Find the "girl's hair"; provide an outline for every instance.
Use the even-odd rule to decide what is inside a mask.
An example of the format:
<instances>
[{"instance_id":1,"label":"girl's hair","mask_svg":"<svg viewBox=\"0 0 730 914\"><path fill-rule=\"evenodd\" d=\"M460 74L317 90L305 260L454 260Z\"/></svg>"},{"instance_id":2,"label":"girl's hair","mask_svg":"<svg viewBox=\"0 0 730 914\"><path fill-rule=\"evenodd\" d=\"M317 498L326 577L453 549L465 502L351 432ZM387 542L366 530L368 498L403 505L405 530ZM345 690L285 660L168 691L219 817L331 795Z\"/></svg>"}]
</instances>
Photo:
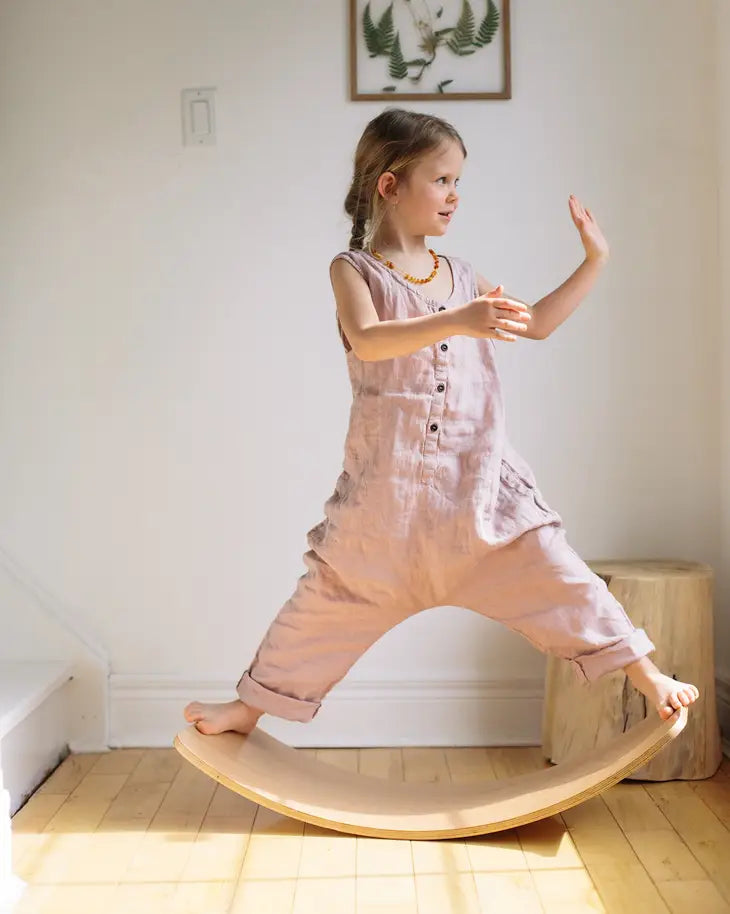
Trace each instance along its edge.
<instances>
[{"instance_id":1,"label":"girl's hair","mask_svg":"<svg viewBox=\"0 0 730 914\"><path fill-rule=\"evenodd\" d=\"M387 171L394 173L399 179L407 180L412 168L422 156L437 149L447 140L456 141L460 146L465 158L467 153L463 141L453 125L438 117L397 108L387 108L368 123L357 145L354 160L354 175L344 203L345 212L353 219L349 249L361 249L372 241L386 214L386 205L377 188L377 181L381 174Z\"/></svg>"}]
</instances>

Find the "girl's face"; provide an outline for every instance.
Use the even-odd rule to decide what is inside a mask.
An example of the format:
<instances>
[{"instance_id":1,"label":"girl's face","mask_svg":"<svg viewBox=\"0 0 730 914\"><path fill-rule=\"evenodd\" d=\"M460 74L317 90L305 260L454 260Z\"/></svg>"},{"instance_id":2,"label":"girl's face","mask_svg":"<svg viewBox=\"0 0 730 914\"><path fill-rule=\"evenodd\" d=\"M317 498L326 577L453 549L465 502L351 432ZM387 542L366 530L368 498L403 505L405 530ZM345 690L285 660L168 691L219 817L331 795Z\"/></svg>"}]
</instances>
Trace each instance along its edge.
<instances>
[{"instance_id":1,"label":"girl's face","mask_svg":"<svg viewBox=\"0 0 730 914\"><path fill-rule=\"evenodd\" d=\"M439 149L425 155L412 170L405 181L385 180L394 177L390 171L381 176L378 183L384 182L380 192L390 190L390 216L401 229L414 235L435 236L445 234L459 201L458 188L464 157L459 145L450 140Z\"/></svg>"}]
</instances>

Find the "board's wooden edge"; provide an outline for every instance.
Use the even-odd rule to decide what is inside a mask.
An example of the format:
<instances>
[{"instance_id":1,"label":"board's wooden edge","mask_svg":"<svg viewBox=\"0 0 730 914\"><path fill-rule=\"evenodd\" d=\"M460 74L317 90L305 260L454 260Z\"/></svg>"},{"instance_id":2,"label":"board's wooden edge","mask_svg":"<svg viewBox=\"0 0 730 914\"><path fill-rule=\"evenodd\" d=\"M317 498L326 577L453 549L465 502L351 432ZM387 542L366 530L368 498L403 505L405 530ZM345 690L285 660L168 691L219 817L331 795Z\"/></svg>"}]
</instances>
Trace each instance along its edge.
<instances>
[{"instance_id":1,"label":"board's wooden edge","mask_svg":"<svg viewBox=\"0 0 730 914\"><path fill-rule=\"evenodd\" d=\"M327 829L368 837L378 837L410 840L434 840L474 836L510 829L559 813L593 797L617 783L629 774L647 762L684 729L688 714L687 707L683 706L663 722L663 726L656 739L641 753L633 758L618 770L578 793L557 803L544 805L518 816L481 825L431 830L396 829L378 828L346 823L310 814L263 796L215 769L193 751L176 735L173 742L174 747L187 761L217 782L252 801L274 811L303 822L308 822ZM503 784L521 776L502 780Z\"/></svg>"}]
</instances>

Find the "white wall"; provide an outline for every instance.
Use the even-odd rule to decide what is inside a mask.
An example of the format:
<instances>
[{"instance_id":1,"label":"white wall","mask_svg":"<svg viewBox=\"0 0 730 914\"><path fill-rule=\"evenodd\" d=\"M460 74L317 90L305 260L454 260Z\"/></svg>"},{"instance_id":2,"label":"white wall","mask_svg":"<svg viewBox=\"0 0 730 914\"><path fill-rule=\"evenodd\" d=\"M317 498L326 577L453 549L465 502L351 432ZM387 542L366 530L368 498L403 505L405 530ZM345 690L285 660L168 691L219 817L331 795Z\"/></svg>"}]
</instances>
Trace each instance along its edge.
<instances>
[{"instance_id":1,"label":"white wall","mask_svg":"<svg viewBox=\"0 0 730 914\"><path fill-rule=\"evenodd\" d=\"M350 395L343 352L338 345L327 265L350 238L343 206L357 136L383 104L348 102L346 6L342 1L201 4L187 0L98 4L81 0L27 0L0 8L0 101L3 120L0 351L0 546L75 611L77 624L104 646L119 680L235 683L301 572L306 530L318 521L340 466ZM548 342L504 344L500 351L511 437L534 468L543 492L564 518L572 544L585 558L666 556L708 561L719 570L718 659L729 672L728 577L722 566L721 524L728 556L730 426L722 424L720 366L730 340L719 291L716 112L712 0L694 3L691 17L680 0L512 2L513 100L403 104L448 118L461 132L469 151L458 218L438 249L471 259L481 273L531 302L560 284L583 258L566 200L574 192L595 212L612 245L612 260L588 300ZM518 635L464 611L438 607L388 634L355 665L348 681L540 679L546 660ZM218 133L215 147L181 146L180 89L215 85Z\"/></svg>"}]
</instances>

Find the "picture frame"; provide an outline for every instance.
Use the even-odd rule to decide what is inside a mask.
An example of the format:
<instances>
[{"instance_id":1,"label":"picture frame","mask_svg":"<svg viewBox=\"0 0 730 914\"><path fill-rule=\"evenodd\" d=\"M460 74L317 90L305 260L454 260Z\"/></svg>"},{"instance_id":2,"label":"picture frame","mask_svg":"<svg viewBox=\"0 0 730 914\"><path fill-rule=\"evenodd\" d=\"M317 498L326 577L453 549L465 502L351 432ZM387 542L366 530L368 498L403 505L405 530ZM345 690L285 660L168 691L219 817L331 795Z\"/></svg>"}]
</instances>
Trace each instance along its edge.
<instances>
[{"instance_id":1,"label":"picture frame","mask_svg":"<svg viewBox=\"0 0 730 914\"><path fill-rule=\"evenodd\" d=\"M511 99L510 22L510 0L350 0L350 99L354 101Z\"/></svg>"}]
</instances>

